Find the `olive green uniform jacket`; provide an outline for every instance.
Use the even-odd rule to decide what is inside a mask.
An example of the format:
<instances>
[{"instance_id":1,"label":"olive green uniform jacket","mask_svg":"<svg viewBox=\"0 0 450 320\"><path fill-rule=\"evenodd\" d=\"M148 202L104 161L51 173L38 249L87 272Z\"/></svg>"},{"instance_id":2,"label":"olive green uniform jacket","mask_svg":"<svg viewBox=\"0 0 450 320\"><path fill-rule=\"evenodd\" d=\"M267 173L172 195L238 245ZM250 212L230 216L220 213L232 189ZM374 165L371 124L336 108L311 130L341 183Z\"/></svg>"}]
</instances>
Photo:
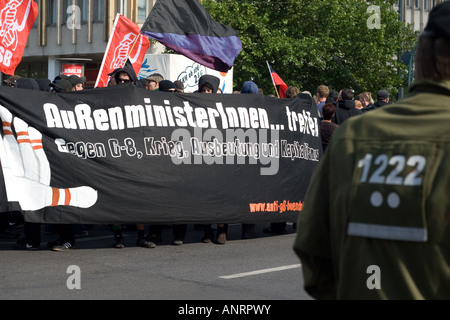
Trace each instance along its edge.
<instances>
[{"instance_id":1,"label":"olive green uniform jacket","mask_svg":"<svg viewBox=\"0 0 450 320\"><path fill-rule=\"evenodd\" d=\"M293 247L302 264L305 290L315 299L450 299L450 80L439 83L423 81L413 84L405 97L398 102L347 120L335 133L324 156L314 173L305 198L303 210L299 215L295 242Z\"/></svg>"}]
</instances>

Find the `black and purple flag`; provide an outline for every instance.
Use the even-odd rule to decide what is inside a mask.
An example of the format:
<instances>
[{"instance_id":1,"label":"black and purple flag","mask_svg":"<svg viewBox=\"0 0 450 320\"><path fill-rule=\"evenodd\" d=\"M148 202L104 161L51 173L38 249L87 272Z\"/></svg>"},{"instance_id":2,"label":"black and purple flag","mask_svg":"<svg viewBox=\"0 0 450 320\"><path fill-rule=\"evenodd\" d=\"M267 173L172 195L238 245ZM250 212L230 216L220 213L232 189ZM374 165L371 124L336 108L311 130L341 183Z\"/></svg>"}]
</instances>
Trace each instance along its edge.
<instances>
[{"instance_id":1,"label":"black and purple flag","mask_svg":"<svg viewBox=\"0 0 450 320\"><path fill-rule=\"evenodd\" d=\"M235 60L242 48L242 44L235 30L227 26L214 21L206 10L199 1L185 0L159 0L155 4L141 29L141 34L154 39L175 51L209 68L222 72L226 72L232 68Z\"/></svg>"}]
</instances>

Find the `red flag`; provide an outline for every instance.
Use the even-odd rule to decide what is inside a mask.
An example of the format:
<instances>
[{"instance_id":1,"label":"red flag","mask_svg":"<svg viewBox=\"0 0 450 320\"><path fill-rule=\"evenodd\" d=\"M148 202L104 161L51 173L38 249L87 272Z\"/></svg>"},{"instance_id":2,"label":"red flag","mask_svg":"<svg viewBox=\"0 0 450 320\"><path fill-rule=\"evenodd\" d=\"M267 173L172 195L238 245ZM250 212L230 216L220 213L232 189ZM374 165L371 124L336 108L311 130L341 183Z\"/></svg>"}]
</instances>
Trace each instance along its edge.
<instances>
[{"instance_id":1,"label":"red flag","mask_svg":"<svg viewBox=\"0 0 450 320\"><path fill-rule=\"evenodd\" d=\"M123 68L128 58L129 59L137 76L138 72L139 73L145 54L150 46L149 39L141 34L139 26L122 15L117 14L113 28L105 53L101 67L96 82L95 87L106 87L109 79L109 74L118 68Z\"/></svg>"},{"instance_id":2,"label":"red flag","mask_svg":"<svg viewBox=\"0 0 450 320\"><path fill-rule=\"evenodd\" d=\"M20 1L14 0L0 0L0 71L9 75L14 75L16 68L21 61L30 30L32 27L38 15L38 4L33 0Z\"/></svg>"},{"instance_id":3,"label":"red flag","mask_svg":"<svg viewBox=\"0 0 450 320\"><path fill-rule=\"evenodd\" d=\"M273 69L269 64L268 61L267 63L272 80L273 84L276 88L279 98L284 98L286 97L285 93L288 87L285 83Z\"/></svg>"}]
</instances>

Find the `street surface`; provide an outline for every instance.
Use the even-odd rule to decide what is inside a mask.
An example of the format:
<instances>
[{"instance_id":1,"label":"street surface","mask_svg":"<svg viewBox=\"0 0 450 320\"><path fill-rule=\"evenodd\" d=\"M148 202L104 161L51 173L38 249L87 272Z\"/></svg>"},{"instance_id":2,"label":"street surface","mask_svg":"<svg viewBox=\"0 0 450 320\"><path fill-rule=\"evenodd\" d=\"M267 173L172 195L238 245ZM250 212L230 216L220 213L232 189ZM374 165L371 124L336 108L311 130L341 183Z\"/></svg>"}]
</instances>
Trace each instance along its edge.
<instances>
[{"instance_id":1,"label":"street surface","mask_svg":"<svg viewBox=\"0 0 450 320\"><path fill-rule=\"evenodd\" d=\"M256 304L258 300L311 300L304 290L300 262L291 248L296 234L292 226L289 222L286 234L280 235L267 234L262 231L269 224L256 224L256 230L259 238L246 240L240 239L241 225L233 224L229 226L228 242L224 245L206 244L200 241L204 231L195 230L194 225L189 225L185 244L178 246L171 245L172 239L172 229L168 227L164 229L162 242L154 249L135 247L136 231L130 230L123 233L126 247L122 249L112 248L112 231L108 225L95 225L88 229L88 235L77 238L76 249L64 252L54 252L46 249L46 242L56 240L57 234L43 234L43 242L39 251L27 251L13 250L14 239L0 239L0 300L30 299L35 300L217 300L253 300Z\"/></svg>"}]
</instances>

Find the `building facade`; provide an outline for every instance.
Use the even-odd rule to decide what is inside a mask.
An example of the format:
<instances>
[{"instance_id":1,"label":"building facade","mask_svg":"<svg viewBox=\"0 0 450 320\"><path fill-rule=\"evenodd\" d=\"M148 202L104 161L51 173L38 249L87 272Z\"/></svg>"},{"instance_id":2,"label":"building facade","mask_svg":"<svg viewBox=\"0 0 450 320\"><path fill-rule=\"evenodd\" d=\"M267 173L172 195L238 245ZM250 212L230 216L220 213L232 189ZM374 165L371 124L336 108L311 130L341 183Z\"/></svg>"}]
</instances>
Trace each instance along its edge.
<instances>
[{"instance_id":1,"label":"building facade","mask_svg":"<svg viewBox=\"0 0 450 320\"><path fill-rule=\"evenodd\" d=\"M447 1L445 0L398 0L394 8L399 12L400 18L405 24L411 24L415 31L422 32L424 29L428 20L428 15L432 8L438 4Z\"/></svg>"},{"instance_id":2,"label":"building facade","mask_svg":"<svg viewBox=\"0 0 450 320\"><path fill-rule=\"evenodd\" d=\"M16 74L25 77L54 79L59 73L79 74L87 77L86 87L93 87L96 80L114 21L117 13L122 14L140 26L144 23L150 11L157 0L34 0L38 4L39 14L29 36L22 61L16 70ZM405 24L409 23L413 25L415 30L422 31L427 23L429 11L436 5L446 0L398 0L394 7L399 13L399 17ZM158 43L153 43L147 53L161 53L165 47Z\"/></svg>"},{"instance_id":3,"label":"building facade","mask_svg":"<svg viewBox=\"0 0 450 320\"><path fill-rule=\"evenodd\" d=\"M141 26L145 21L156 0L34 0L38 3L39 14L29 36L22 61L16 70L16 74L25 77L54 79L60 73L83 75L87 77L86 87L93 87L104 55L116 14L120 13ZM163 49L159 43L151 46L148 53L159 53Z\"/></svg>"}]
</instances>

